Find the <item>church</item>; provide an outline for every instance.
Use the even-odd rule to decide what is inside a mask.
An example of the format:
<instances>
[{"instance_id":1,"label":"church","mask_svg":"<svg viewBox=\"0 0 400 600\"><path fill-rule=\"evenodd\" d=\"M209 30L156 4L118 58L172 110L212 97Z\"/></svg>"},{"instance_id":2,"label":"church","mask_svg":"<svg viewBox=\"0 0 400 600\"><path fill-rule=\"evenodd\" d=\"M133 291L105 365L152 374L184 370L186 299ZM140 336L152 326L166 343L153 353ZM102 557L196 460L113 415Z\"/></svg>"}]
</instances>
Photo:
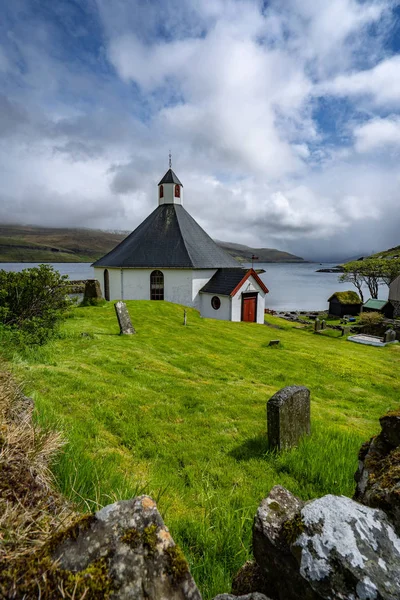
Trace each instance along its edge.
<instances>
[{"instance_id":1,"label":"church","mask_svg":"<svg viewBox=\"0 0 400 600\"><path fill-rule=\"evenodd\" d=\"M132 233L107 254L93 264L95 277L99 280L105 300L163 300L196 308L203 317L225 320L264 323L264 300L268 290L255 271L243 269L237 261L215 243L183 207L183 186L171 166L158 185L158 206Z\"/></svg>"}]
</instances>

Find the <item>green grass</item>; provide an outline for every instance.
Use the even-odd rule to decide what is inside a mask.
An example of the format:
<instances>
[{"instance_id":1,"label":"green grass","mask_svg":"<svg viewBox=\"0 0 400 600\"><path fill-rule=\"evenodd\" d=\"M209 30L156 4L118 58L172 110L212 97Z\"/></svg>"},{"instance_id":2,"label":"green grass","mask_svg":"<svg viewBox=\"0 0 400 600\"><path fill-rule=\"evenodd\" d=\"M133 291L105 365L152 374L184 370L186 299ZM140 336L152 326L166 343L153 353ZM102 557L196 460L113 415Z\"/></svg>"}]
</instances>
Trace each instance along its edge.
<instances>
[{"instance_id":1,"label":"green grass","mask_svg":"<svg viewBox=\"0 0 400 600\"><path fill-rule=\"evenodd\" d=\"M259 503L278 482L304 499L328 493L352 495L354 488L353 476L361 443L379 430L378 417L398 405L400 347L373 348L313 333L299 325L268 316L268 322L276 328L244 323L232 323L201 319L196 311L188 309L188 325L183 327L183 307L167 302L127 302L137 336L119 336L113 304L75 309L63 327L61 338L38 350L14 356L14 368L19 378L27 383L25 391L34 396L38 421L62 430L69 442L54 469L62 491L87 509L144 492L153 496L175 540L182 546L205 600L230 589L232 575L250 555L252 519ZM312 434L296 449L279 454L270 451L266 435L266 401L281 387L295 384L308 385L312 395ZM269 340L280 338L281 347L268 347Z\"/></svg>"}]
</instances>

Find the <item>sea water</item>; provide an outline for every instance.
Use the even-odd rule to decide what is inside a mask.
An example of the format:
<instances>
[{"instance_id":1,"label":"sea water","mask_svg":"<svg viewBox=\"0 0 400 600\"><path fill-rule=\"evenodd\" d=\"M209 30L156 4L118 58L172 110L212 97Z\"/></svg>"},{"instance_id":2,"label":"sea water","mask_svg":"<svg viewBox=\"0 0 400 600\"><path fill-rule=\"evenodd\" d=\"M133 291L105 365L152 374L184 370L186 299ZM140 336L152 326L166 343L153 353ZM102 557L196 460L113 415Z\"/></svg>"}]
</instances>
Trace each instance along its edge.
<instances>
[{"instance_id":1,"label":"sea water","mask_svg":"<svg viewBox=\"0 0 400 600\"><path fill-rule=\"evenodd\" d=\"M336 273L326 273L316 272L319 269L336 267L331 263L257 263L253 264L255 269L264 269L265 273L259 275L269 290L265 300L265 307L279 311L312 310L326 310L328 306L328 298L337 291L356 290L350 283L339 283L338 278L340 274ZM94 278L94 271L89 263L53 263L52 266L62 274L66 274L72 279L83 279ZM0 263L0 268L10 271L20 271L26 268L38 266L39 263ZM385 284L379 287L379 298L388 299L388 288ZM370 296L366 286L363 293L365 302Z\"/></svg>"}]
</instances>

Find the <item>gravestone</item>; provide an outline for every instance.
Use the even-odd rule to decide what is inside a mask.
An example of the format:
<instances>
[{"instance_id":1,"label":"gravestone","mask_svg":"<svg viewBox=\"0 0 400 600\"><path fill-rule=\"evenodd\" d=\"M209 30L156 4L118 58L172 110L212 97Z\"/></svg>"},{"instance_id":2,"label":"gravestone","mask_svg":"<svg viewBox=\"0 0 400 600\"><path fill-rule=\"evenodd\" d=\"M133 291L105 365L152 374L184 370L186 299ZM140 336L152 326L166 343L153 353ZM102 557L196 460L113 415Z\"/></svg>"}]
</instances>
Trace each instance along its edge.
<instances>
[{"instance_id":1,"label":"gravestone","mask_svg":"<svg viewBox=\"0 0 400 600\"><path fill-rule=\"evenodd\" d=\"M280 390L267 401L267 427L270 446L279 450L290 448L296 446L302 436L309 435L311 431L310 416L310 390L304 386L288 386Z\"/></svg>"},{"instance_id":2,"label":"gravestone","mask_svg":"<svg viewBox=\"0 0 400 600\"><path fill-rule=\"evenodd\" d=\"M386 343L392 342L396 340L396 333L394 330L390 329L389 329L385 332L383 341Z\"/></svg>"},{"instance_id":3,"label":"gravestone","mask_svg":"<svg viewBox=\"0 0 400 600\"><path fill-rule=\"evenodd\" d=\"M279 346L280 342L280 340L270 340L269 344L267 345L270 346Z\"/></svg>"},{"instance_id":4,"label":"gravestone","mask_svg":"<svg viewBox=\"0 0 400 600\"><path fill-rule=\"evenodd\" d=\"M102 299L102 295L99 281L95 279L90 279L86 281L84 292L84 300L98 299Z\"/></svg>"},{"instance_id":5,"label":"gravestone","mask_svg":"<svg viewBox=\"0 0 400 600\"><path fill-rule=\"evenodd\" d=\"M135 334L136 332L133 326L125 303L121 301L117 301L114 305L119 325L120 329L120 335L128 335Z\"/></svg>"},{"instance_id":6,"label":"gravestone","mask_svg":"<svg viewBox=\"0 0 400 600\"><path fill-rule=\"evenodd\" d=\"M315 320L314 329L315 332L319 332L321 329L321 324L319 319L318 316Z\"/></svg>"},{"instance_id":7,"label":"gravestone","mask_svg":"<svg viewBox=\"0 0 400 600\"><path fill-rule=\"evenodd\" d=\"M325 330L326 328L326 322L327 321L323 320L321 322L321 330Z\"/></svg>"}]
</instances>

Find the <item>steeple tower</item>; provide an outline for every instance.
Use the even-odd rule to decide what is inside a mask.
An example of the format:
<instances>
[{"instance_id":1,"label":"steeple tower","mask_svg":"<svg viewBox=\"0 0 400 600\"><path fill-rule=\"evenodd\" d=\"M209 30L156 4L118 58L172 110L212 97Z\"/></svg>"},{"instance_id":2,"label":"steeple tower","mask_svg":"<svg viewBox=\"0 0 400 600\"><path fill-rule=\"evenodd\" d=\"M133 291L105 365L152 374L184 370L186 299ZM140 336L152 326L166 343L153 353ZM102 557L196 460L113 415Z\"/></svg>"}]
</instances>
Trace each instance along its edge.
<instances>
[{"instance_id":1,"label":"steeple tower","mask_svg":"<svg viewBox=\"0 0 400 600\"><path fill-rule=\"evenodd\" d=\"M158 205L167 204L176 204L183 205L183 185L172 169L172 162L171 151L169 154L169 169L161 180L158 185Z\"/></svg>"}]
</instances>

